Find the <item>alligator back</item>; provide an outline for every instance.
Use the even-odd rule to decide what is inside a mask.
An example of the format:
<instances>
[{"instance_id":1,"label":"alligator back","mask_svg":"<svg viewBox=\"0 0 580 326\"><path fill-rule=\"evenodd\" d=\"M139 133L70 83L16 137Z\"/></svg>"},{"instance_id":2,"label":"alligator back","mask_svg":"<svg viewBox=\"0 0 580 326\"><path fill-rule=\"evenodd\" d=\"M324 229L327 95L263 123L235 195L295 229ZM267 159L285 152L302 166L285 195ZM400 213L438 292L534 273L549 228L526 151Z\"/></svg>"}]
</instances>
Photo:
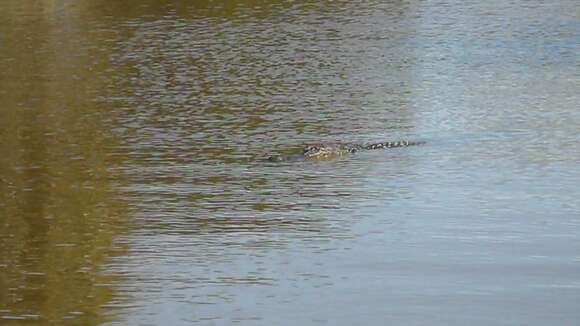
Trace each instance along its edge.
<instances>
[{"instance_id":1,"label":"alligator back","mask_svg":"<svg viewBox=\"0 0 580 326\"><path fill-rule=\"evenodd\" d=\"M413 146L424 144L424 141L390 141L386 142L374 143L365 145L355 144L329 143L309 145L305 146L301 152L289 155L282 155L284 156L277 155L268 157L268 161L284 161L307 160L326 160L350 154L362 150L367 150L382 149Z\"/></svg>"},{"instance_id":2,"label":"alligator back","mask_svg":"<svg viewBox=\"0 0 580 326\"><path fill-rule=\"evenodd\" d=\"M421 145L427 143L424 141L408 141L402 140L404 141L392 141L376 143L365 145L362 148L366 150L381 149L391 148L412 146Z\"/></svg>"}]
</instances>

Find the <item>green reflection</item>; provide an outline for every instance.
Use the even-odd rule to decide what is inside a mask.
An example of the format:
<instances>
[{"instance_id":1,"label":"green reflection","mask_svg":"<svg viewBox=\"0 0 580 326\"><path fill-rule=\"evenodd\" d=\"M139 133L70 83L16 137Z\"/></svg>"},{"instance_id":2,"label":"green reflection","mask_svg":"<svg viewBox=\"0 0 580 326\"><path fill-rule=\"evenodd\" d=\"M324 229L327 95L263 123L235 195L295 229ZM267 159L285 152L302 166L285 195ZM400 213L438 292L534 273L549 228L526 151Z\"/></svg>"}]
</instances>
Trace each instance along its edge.
<instances>
[{"instance_id":1,"label":"green reflection","mask_svg":"<svg viewBox=\"0 0 580 326\"><path fill-rule=\"evenodd\" d=\"M267 15L275 13L280 13L281 9L295 7L320 7L319 2L310 0L304 1L296 1L278 0L274 1L254 0L217 0L184 1L176 0L129 0L127 1L94 1L82 5L87 7L86 11L102 14L108 14L114 19L124 19L136 17L141 18L152 18L157 19L170 12L182 18L204 17L238 18L241 16L256 16ZM327 3L328 7L337 6L337 3L348 3L345 1L337 1L339 2Z\"/></svg>"},{"instance_id":2,"label":"green reflection","mask_svg":"<svg viewBox=\"0 0 580 326\"><path fill-rule=\"evenodd\" d=\"M134 139L123 139L133 156L127 165L150 167L133 171L136 185L189 179L192 185L168 191L156 207L169 211L166 201L180 199L175 193L185 197L186 217L201 211L183 232L258 232L286 229L324 233L324 219L308 218L294 220L277 218L280 210L293 217L295 210L307 205L324 208L336 205L327 200L340 196L341 189L325 191L337 178L335 168L302 190L307 177L277 176L275 170L263 178L263 166L259 166L257 175L239 176L248 169L243 163L237 170L230 168L252 154L271 149L272 143L293 146L298 135L317 140L323 135L344 136L345 131L383 130L388 123L371 124L378 117L367 113L368 117L348 108L362 105L346 98L384 98L382 90L370 94L365 85L358 86L348 76L366 75L344 63L360 57L357 49L342 45L335 23L319 34L319 16L308 29L301 29L305 21L292 22L294 41L290 43L284 8L295 7L331 12L348 1L323 4L313 1L102 1L29 1L9 0L0 2L0 12L10 19L0 20L0 152L0 317L15 319L39 319L60 325L70 318L82 325L101 323L116 295L112 289L119 279L101 273L110 257L126 250L112 241L127 232L128 208L115 192L116 184L126 180L112 172L127 155L112 135L116 117L125 120L124 132L138 134ZM181 170L143 176L156 165L184 164L198 163ZM267 21L254 25L253 17L280 15L277 26ZM345 198L366 188L349 183ZM119 105L104 106L94 100L102 98ZM281 185L290 185L283 194L274 191ZM227 175L223 178L203 180L203 176ZM207 162L227 162L227 169ZM286 130L272 140L272 131ZM319 49L320 40L331 42ZM246 20L249 24L227 24ZM346 168L349 176L358 173ZM282 127L271 121L283 121ZM413 120L408 112L404 119ZM158 19L160 24L147 24ZM401 107L407 106L403 97Z\"/></svg>"},{"instance_id":3,"label":"green reflection","mask_svg":"<svg viewBox=\"0 0 580 326\"><path fill-rule=\"evenodd\" d=\"M23 323L31 319L58 325L70 320L76 324L91 325L106 321L100 308L114 298L112 285L117 282L117 276L104 273L104 265L110 257L126 251L124 247L113 243L114 238L126 232L126 209L123 202L116 199L113 181L120 179L111 170L118 163L110 154L116 147L116 141L111 135L111 126L105 110L93 101L106 81L100 77L100 69L106 68L106 42L97 44L99 33L89 34L77 19L71 19L68 11L62 11L62 1L33 2L8 1L0 5L0 10L11 19L0 21L1 44L0 61L0 140L0 267L0 321Z\"/></svg>"}]
</instances>

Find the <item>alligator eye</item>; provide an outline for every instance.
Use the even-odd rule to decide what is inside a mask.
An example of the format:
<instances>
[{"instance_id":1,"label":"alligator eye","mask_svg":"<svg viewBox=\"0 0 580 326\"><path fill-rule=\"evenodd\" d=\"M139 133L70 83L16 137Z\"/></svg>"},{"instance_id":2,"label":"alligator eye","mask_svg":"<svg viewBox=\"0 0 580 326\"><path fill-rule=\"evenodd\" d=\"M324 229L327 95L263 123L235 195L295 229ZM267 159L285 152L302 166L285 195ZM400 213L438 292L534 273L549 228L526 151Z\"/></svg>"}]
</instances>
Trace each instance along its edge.
<instances>
[{"instance_id":1,"label":"alligator eye","mask_svg":"<svg viewBox=\"0 0 580 326\"><path fill-rule=\"evenodd\" d=\"M303 153L314 152L314 151L318 151L320 149L316 146L308 146L304 148Z\"/></svg>"}]
</instances>

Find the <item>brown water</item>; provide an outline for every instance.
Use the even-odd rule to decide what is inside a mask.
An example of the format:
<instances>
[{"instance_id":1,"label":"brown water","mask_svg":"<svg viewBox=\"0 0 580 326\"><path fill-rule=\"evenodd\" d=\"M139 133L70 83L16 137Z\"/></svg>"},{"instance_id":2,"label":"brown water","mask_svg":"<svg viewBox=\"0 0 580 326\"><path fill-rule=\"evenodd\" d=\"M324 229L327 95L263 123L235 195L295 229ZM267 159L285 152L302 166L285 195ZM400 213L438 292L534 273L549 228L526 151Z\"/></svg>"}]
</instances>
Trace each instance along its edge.
<instances>
[{"instance_id":1,"label":"brown water","mask_svg":"<svg viewBox=\"0 0 580 326\"><path fill-rule=\"evenodd\" d=\"M120 1L3 1L0 9L0 324L111 325L354 325L575 325L580 319L580 20L578 1L356 1ZM427 140L424 146L386 151L369 151L331 161L267 163L261 160L268 152L289 153L308 142L371 142L398 139Z\"/></svg>"}]
</instances>

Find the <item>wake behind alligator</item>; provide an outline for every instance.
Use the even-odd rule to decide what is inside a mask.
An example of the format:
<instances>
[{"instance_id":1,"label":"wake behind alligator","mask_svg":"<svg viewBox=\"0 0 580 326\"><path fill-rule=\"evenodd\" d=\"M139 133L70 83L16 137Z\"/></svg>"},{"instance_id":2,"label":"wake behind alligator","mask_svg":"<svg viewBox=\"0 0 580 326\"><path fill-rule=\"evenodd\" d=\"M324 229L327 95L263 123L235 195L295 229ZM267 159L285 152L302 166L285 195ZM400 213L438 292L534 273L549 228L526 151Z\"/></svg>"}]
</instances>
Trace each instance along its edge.
<instances>
[{"instance_id":1,"label":"wake behind alligator","mask_svg":"<svg viewBox=\"0 0 580 326\"><path fill-rule=\"evenodd\" d=\"M277 155L269 156L267 160L276 162L285 161L308 160L325 160L334 158L358 152L364 150L387 149L392 148L413 146L418 145L425 144L425 141L387 141L389 142L384 142L368 144L352 144L330 143L307 145L301 152L288 155Z\"/></svg>"}]
</instances>

